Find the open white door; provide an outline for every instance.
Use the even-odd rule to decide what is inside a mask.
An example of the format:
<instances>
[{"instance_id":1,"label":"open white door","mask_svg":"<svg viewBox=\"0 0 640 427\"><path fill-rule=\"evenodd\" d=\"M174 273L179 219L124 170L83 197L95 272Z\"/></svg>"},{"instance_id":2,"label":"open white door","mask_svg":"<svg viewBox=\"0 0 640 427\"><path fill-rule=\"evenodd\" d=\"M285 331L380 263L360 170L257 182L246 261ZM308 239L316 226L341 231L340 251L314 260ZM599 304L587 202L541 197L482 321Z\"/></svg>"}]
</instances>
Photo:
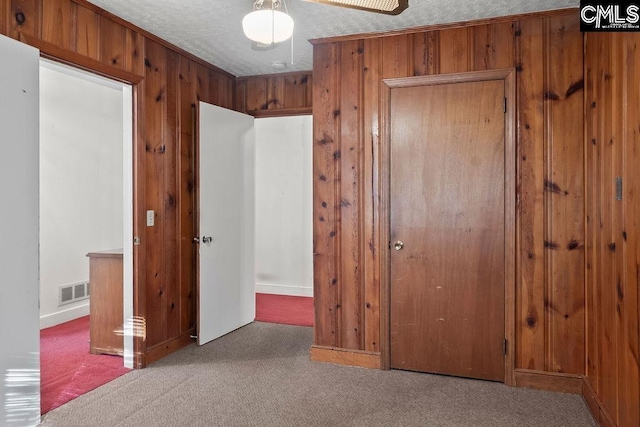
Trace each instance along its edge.
<instances>
[{"instance_id":1,"label":"open white door","mask_svg":"<svg viewBox=\"0 0 640 427\"><path fill-rule=\"evenodd\" d=\"M38 257L39 223L39 50L0 35L0 55L2 62L0 69L0 182L0 192L3 202L0 211L0 418L0 426L33 426L39 424L40 412L39 302L39 261Z\"/></svg>"},{"instance_id":2,"label":"open white door","mask_svg":"<svg viewBox=\"0 0 640 427\"><path fill-rule=\"evenodd\" d=\"M202 345L249 323L255 319L254 264L254 119L250 116L201 102L199 108L199 151L198 156L199 178L198 192L199 216L199 238L198 335L198 344Z\"/></svg>"}]
</instances>

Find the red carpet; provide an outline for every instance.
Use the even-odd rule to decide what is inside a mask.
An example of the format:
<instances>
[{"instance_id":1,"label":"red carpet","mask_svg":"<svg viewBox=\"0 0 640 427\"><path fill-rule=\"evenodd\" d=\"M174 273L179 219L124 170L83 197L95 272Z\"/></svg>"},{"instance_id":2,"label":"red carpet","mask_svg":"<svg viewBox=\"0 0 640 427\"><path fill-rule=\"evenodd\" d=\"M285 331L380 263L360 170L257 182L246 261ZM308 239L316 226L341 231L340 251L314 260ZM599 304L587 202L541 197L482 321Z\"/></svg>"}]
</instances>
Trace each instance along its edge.
<instances>
[{"instance_id":1,"label":"red carpet","mask_svg":"<svg viewBox=\"0 0 640 427\"><path fill-rule=\"evenodd\" d=\"M313 326L314 320L313 298L309 297L288 296L256 293L256 320L264 322L304 326Z\"/></svg>"},{"instance_id":2,"label":"red carpet","mask_svg":"<svg viewBox=\"0 0 640 427\"><path fill-rule=\"evenodd\" d=\"M123 357L100 355L93 355L89 353L89 315L72 321L49 328L40 331L41 356L41 410L43 414L130 371L123 367Z\"/></svg>"}]
</instances>

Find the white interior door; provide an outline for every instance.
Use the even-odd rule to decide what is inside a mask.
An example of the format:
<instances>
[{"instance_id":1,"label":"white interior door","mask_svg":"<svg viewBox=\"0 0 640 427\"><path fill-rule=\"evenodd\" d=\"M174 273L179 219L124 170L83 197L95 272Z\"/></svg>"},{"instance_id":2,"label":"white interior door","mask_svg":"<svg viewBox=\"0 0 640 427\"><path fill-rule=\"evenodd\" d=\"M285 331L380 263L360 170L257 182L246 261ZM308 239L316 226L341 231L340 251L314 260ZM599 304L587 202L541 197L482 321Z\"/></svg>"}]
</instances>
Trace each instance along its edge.
<instances>
[{"instance_id":1,"label":"white interior door","mask_svg":"<svg viewBox=\"0 0 640 427\"><path fill-rule=\"evenodd\" d=\"M0 192L3 201L0 213L0 426L33 426L39 424L40 408L39 308L38 299L39 293L38 222L39 208L39 50L0 35L0 55L2 62L0 70Z\"/></svg>"},{"instance_id":2,"label":"white interior door","mask_svg":"<svg viewBox=\"0 0 640 427\"><path fill-rule=\"evenodd\" d=\"M198 334L198 344L202 345L249 323L255 319L254 264L254 173L255 153L253 117L201 102L199 108L199 151L198 155L199 171L198 201L199 205L199 237Z\"/></svg>"}]
</instances>

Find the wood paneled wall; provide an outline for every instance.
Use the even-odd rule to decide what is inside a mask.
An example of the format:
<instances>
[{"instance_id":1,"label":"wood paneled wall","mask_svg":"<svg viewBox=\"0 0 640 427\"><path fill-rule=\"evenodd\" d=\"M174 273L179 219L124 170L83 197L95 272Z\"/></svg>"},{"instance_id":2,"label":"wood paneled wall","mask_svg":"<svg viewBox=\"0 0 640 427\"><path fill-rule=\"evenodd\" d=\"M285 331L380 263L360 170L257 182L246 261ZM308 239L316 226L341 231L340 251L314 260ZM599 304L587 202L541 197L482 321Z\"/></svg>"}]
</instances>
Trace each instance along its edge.
<instances>
[{"instance_id":1,"label":"wood paneled wall","mask_svg":"<svg viewBox=\"0 0 640 427\"><path fill-rule=\"evenodd\" d=\"M135 192L137 200L134 223L134 233L141 238L141 245L135 247L136 314L146 323L146 340L138 345L137 365L142 366L189 342L195 323L194 252L192 240L194 236L194 180L192 139L193 135L192 107L200 100L233 109L235 98L235 77L168 44L138 28L82 0L0 0L0 33L35 45L49 55L81 67L123 80L138 82L134 91L136 109L135 130ZM155 227L145 227L145 210L156 211Z\"/></svg>"},{"instance_id":2,"label":"wood paneled wall","mask_svg":"<svg viewBox=\"0 0 640 427\"><path fill-rule=\"evenodd\" d=\"M267 117L293 115L311 114L312 98L312 71L243 77L237 79L237 110L257 117Z\"/></svg>"},{"instance_id":3,"label":"wood paneled wall","mask_svg":"<svg viewBox=\"0 0 640 427\"><path fill-rule=\"evenodd\" d=\"M639 324L640 248L640 113L640 35L636 33L586 33L586 172L587 224L586 248L587 270L587 377L593 390L598 397L599 408L591 408L604 426L612 422L619 426L640 426ZM616 177L622 178L622 200L616 200Z\"/></svg>"},{"instance_id":4,"label":"wood paneled wall","mask_svg":"<svg viewBox=\"0 0 640 427\"><path fill-rule=\"evenodd\" d=\"M381 79L515 67L517 74L517 114L518 224L516 301L509 301L516 306L516 368L582 375L585 368L584 229L583 68L583 42L577 10L565 11L453 28L384 36L317 41L314 47L313 98L314 131L314 276L316 317L314 344L320 348L353 349L358 354L374 355L380 351L380 333L381 303L379 257L387 242L379 242L380 216L379 196L380 172L378 131Z\"/></svg>"}]
</instances>

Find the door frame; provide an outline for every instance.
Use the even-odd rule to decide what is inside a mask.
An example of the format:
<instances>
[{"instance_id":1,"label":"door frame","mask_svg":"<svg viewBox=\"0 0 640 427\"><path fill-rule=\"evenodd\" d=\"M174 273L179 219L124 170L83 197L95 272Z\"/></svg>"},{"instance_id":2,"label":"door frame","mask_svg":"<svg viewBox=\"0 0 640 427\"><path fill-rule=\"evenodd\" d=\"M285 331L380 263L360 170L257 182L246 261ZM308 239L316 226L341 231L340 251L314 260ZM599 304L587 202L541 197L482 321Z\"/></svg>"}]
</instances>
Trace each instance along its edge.
<instances>
[{"instance_id":1,"label":"door frame","mask_svg":"<svg viewBox=\"0 0 640 427\"><path fill-rule=\"evenodd\" d=\"M142 83L145 76L125 71L77 53L63 49L51 43L43 41L34 37L20 34L18 41L39 49L41 58L48 59L99 75L114 80L131 85L132 95L132 148L131 157L133 169L132 182L133 208L133 236L144 236L146 215L144 210L145 190L145 169L143 159L145 151L144 139L137 121L141 115ZM145 297L145 287L143 283L146 255L140 244L133 244L133 311L132 315L133 349L133 369L140 369L146 367L146 326L143 322L146 318Z\"/></svg>"},{"instance_id":2,"label":"door frame","mask_svg":"<svg viewBox=\"0 0 640 427\"><path fill-rule=\"evenodd\" d=\"M391 94L393 89L432 85L500 80L504 82L507 111L505 115L505 174L504 178L505 238L505 336L507 343L505 359L505 385L515 385L515 310L516 270L516 226L518 219L516 196L516 117L515 68L505 69L425 76L401 78L382 79L381 86L380 143L380 240L381 244L380 269L380 331L381 367L386 370L390 369L391 340L390 335L391 282L390 213L391 131L390 126L391 104Z\"/></svg>"}]
</instances>

